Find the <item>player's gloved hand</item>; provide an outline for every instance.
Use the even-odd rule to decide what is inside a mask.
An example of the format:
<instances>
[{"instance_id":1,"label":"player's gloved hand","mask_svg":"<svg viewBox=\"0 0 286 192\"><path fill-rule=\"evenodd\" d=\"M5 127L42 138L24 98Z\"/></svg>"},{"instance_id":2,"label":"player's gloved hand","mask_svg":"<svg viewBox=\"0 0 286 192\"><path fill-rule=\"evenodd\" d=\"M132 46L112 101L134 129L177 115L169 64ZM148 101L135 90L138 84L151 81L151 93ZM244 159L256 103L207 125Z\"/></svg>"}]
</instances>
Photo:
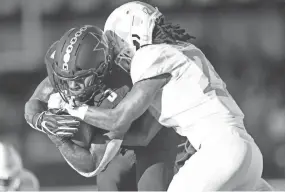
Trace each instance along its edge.
<instances>
[{"instance_id":1,"label":"player's gloved hand","mask_svg":"<svg viewBox=\"0 0 286 192\"><path fill-rule=\"evenodd\" d=\"M43 131L48 134L57 136L62 137L73 137L74 135L78 130L78 128L80 124L79 120L78 120L74 117L70 115L62 115L54 114L48 111L43 113L42 113L38 120L37 125L41 127L42 131Z\"/></svg>"},{"instance_id":2,"label":"player's gloved hand","mask_svg":"<svg viewBox=\"0 0 286 192\"><path fill-rule=\"evenodd\" d=\"M67 103L62 99L62 98L59 93L55 93L51 95L48 102L48 108L51 109L57 109L64 110L74 117L78 117L78 118L83 120L86 112L87 112L88 106L84 104L78 107L73 107L71 103L73 102Z\"/></svg>"}]
</instances>

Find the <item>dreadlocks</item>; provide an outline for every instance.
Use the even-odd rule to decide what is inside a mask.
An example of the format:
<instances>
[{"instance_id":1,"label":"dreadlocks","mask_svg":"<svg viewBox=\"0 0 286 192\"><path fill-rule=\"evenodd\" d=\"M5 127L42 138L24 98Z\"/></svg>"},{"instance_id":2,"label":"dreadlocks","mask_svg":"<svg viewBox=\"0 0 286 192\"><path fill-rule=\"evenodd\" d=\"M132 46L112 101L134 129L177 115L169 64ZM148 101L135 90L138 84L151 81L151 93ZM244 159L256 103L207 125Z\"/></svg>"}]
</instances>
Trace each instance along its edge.
<instances>
[{"instance_id":1,"label":"dreadlocks","mask_svg":"<svg viewBox=\"0 0 286 192\"><path fill-rule=\"evenodd\" d=\"M161 16L156 22L156 24L154 28L152 36L153 36L153 44L160 44L162 43L175 44L178 42L176 41L181 41L186 42L192 39L194 39L196 38L192 36L185 32L185 30L180 28L180 25L175 25L171 23L165 23L165 20L163 16Z\"/></svg>"}]
</instances>

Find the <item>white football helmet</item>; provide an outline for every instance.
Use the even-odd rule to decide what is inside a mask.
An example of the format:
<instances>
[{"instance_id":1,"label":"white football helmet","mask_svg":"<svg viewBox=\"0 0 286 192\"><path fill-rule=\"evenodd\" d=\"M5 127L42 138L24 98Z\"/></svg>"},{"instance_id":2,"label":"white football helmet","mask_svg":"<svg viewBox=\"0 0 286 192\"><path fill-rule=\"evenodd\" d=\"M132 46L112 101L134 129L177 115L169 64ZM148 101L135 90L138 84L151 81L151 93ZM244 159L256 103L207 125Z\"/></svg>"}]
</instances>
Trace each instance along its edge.
<instances>
[{"instance_id":1,"label":"white football helmet","mask_svg":"<svg viewBox=\"0 0 286 192\"><path fill-rule=\"evenodd\" d=\"M0 142L0 191L5 191L8 189L14 188L18 188L20 184L20 181L14 178L21 172L21 171L23 167L21 158L15 149L11 146Z\"/></svg>"},{"instance_id":2,"label":"white football helmet","mask_svg":"<svg viewBox=\"0 0 286 192\"><path fill-rule=\"evenodd\" d=\"M20 171L21 171L23 167L21 158L15 149L11 146L0 142L0 178L8 178L15 175L16 174Z\"/></svg>"},{"instance_id":3,"label":"white football helmet","mask_svg":"<svg viewBox=\"0 0 286 192\"><path fill-rule=\"evenodd\" d=\"M122 67L125 70L129 72L129 70L123 65L127 64L124 61L130 62L136 50L145 45L152 43L152 36L153 30L155 26L156 20L162 16L158 9L146 3L138 1L135 1L124 4L117 8L110 14L105 23L104 31L108 38L112 43L115 48L115 53L117 56L115 59L115 63Z\"/></svg>"},{"instance_id":4,"label":"white football helmet","mask_svg":"<svg viewBox=\"0 0 286 192\"><path fill-rule=\"evenodd\" d=\"M33 173L23 168L22 160L20 156L17 151L12 147L14 146L4 143L0 142L0 191L38 191L39 189L39 184L38 180Z\"/></svg>"}]
</instances>

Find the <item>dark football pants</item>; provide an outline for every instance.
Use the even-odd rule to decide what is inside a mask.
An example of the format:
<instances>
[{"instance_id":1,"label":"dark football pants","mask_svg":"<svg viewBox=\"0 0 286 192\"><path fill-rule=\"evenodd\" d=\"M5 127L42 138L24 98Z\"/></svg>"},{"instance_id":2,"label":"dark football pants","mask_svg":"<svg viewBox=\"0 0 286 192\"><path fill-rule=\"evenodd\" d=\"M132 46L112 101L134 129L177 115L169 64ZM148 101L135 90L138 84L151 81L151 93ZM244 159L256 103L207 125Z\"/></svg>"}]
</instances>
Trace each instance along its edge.
<instances>
[{"instance_id":1,"label":"dark football pants","mask_svg":"<svg viewBox=\"0 0 286 192\"><path fill-rule=\"evenodd\" d=\"M137 147L132 149L129 149L112 160L105 171L98 175L97 179L98 191L103 191L166 191L174 174L174 167L177 154L177 147L180 141L178 136L173 129L166 128L162 128L159 132L146 147Z\"/></svg>"}]
</instances>

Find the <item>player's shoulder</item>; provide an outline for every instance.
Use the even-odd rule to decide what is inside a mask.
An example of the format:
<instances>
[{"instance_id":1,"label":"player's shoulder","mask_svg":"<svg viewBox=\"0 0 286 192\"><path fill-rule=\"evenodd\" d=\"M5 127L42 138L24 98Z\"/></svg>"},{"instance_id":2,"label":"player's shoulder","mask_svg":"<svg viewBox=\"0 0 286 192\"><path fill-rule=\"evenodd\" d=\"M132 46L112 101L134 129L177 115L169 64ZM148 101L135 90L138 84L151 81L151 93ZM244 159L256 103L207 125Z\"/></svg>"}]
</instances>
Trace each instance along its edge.
<instances>
[{"instance_id":1,"label":"player's shoulder","mask_svg":"<svg viewBox=\"0 0 286 192\"><path fill-rule=\"evenodd\" d=\"M178 49L173 45L165 44L155 44L153 45L148 45L141 48L136 52L132 60L130 71L133 83L134 83L140 80L165 73L171 73L174 68L181 63L182 63L181 60L185 60L186 59L184 54Z\"/></svg>"},{"instance_id":2,"label":"player's shoulder","mask_svg":"<svg viewBox=\"0 0 286 192\"><path fill-rule=\"evenodd\" d=\"M174 61L174 59L176 59L180 58L183 54L178 48L173 45L165 44L155 44L153 45L148 45L141 48L136 52L132 60L131 67L131 71L136 65L137 67L135 68L145 67L149 67L152 65L165 63L167 61Z\"/></svg>"},{"instance_id":3,"label":"player's shoulder","mask_svg":"<svg viewBox=\"0 0 286 192\"><path fill-rule=\"evenodd\" d=\"M152 45L148 45L144 46L137 51L136 52L133 58L133 60L136 59L143 59L141 58L152 60L150 59L155 59L161 57L166 55L164 54L168 54L178 52L178 51L173 45L167 44L150 44Z\"/></svg>"},{"instance_id":4,"label":"player's shoulder","mask_svg":"<svg viewBox=\"0 0 286 192\"><path fill-rule=\"evenodd\" d=\"M148 45L144 46L137 51L136 52L133 59L135 58L137 59L141 57L143 57L146 59L151 58L155 58L164 57L169 54L183 54L183 52L193 50L197 50L201 51L200 49L193 44L188 42L177 42L177 44L168 44L164 43L160 44L156 44ZM148 54L148 57L145 56Z\"/></svg>"}]
</instances>

